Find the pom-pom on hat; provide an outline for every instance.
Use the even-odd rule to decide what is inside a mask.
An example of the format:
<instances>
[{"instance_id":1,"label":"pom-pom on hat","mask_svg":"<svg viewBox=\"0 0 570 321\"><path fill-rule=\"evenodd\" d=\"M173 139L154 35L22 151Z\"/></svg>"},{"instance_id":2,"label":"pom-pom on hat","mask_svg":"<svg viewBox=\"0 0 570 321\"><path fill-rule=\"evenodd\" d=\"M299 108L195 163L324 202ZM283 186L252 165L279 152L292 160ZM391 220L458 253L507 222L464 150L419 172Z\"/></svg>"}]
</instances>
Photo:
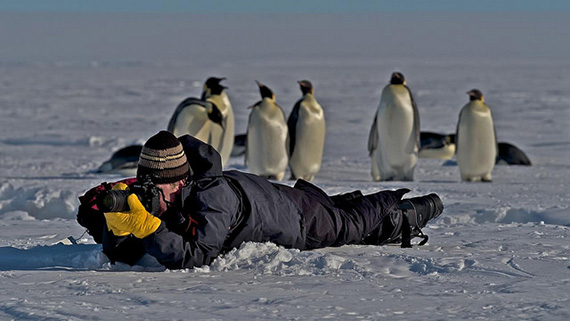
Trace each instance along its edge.
<instances>
[{"instance_id":1,"label":"pom-pom on hat","mask_svg":"<svg viewBox=\"0 0 570 321\"><path fill-rule=\"evenodd\" d=\"M173 183L188 177L189 175L189 165L181 143L173 134L167 131L161 131L148 139L144 145L141 152L138 164L137 173L137 179L141 180L148 176L156 184L162 184Z\"/></svg>"}]
</instances>

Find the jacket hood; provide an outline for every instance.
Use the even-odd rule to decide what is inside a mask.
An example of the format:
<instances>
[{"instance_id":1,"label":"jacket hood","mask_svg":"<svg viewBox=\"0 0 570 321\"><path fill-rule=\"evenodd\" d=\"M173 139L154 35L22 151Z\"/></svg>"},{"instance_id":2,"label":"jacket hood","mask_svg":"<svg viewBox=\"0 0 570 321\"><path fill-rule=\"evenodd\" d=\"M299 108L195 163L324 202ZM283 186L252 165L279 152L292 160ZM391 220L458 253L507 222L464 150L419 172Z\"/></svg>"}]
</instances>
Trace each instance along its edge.
<instances>
[{"instance_id":1,"label":"jacket hood","mask_svg":"<svg viewBox=\"0 0 570 321\"><path fill-rule=\"evenodd\" d=\"M193 180L197 180L203 178L221 176L222 174L222 166L220 154L210 145L205 143L190 135L184 135L178 138L182 145L187 158L190 165L192 178Z\"/></svg>"}]
</instances>

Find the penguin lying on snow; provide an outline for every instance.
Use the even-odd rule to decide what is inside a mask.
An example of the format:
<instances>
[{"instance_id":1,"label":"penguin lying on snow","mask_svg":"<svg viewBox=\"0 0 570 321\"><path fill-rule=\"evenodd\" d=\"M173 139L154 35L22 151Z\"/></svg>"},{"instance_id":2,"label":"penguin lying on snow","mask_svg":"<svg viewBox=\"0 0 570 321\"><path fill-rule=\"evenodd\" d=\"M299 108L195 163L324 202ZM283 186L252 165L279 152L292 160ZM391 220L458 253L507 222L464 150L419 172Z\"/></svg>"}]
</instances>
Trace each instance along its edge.
<instances>
[{"instance_id":1,"label":"penguin lying on snow","mask_svg":"<svg viewBox=\"0 0 570 321\"><path fill-rule=\"evenodd\" d=\"M420 123L418 110L410 89L406 85L404 75L395 71L391 76L390 84L383 88L380 101L369 135L368 148L372 165L371 173L374 181L389 181L393 180L404 181L412 181L415 167L417 162L420 143Z\"/></svg>"},{"instance_id":2,"label":"penguin lying on snow","mask_svg":"<svg viewBox=\"0 0 570 321\"><path fill-rule=\"evenodd\" d=\"M532 165L531 161L525 153L517 147L509 143L503 142L498 142L498 151L499 149L498 155L496 159L496 165L517 165L530 166Z\"/></svg>"},{"instance_id":3,"label":"penguin lying on snow","mask_svg":"<svg viewBox=\"0 0 570 321\"><path fill-rule=\"evenodd\" d=\"M421 147L418 157L423 158L451 159L453 157L455 149L455 134L449 134L447 135L430 132L420 132ZM498 153L495 164L498 165L511 165L532 166L532 163L529 157L520 149L515 145L505 142L498 142Z\"/></svg>"},{"instance_id":4,"label":"penguin lying on snow","mask_svg":"<svg viewBox=\"0 0 570 321\"><path fill-rule=\"evenodd\" d=\"M130 145L119 150L112 154L111 158L103 163L95 172L98 173L119 174L125 176L135 176L137 168L139 157L142 149L142 145Z\"/></svg>"},{"instance_id":5,"label":"penguin lying on snow","mask_svg":"<svg viewBox=\"0 0 570 321\"><path fill-rule=\"evenodd\" d=\"M455 135L444 135L432 132L420 132L420 143L419 158L426 158L451 159L455 153Z\"/></svg>"},{"instance_id":6,"label":"penguin lying on snow","mask_svg":"<svg viewBox=\"0 0 570 321\"><path fill-rule=\"evenodd\" d=\"M280 106L276 104L274 93L266 86L256 81L259 87L262 100L251 106L247 130L246 164L251 172L260 176L276 180L282 180L288 163L287 147L288 141L288 130L287 125L283 111Z\"/></svg>"},{"instance_id":7,"label":"penguin lying on snow","mask_svg":"<svg viewBox=\"0 0 570 321\"><path fill-rule=\"evenodd\" d=\"M237 134L239 135L235 135L234 140L233 148L232 149L231 156L234 157L240 156L245 154L246 150L246 148L247 134Z\"/></svg>"},{"instance_id":8,"label":"penguin lying on snow","mask_svg":"<svg viewBox=\"0 0 570 321\"><path fill-rule=\"evenodd\" d=\"M290 142L289 147L289 163L291 170L291 179L301 178L306 180L311 181L320 169L324 147L325 135L325 120L322 108L313 95L314 91L312 84L306 80L298 81L303 96L294 106L287 122L288 126Z\"/></svg>"}]
</instances>

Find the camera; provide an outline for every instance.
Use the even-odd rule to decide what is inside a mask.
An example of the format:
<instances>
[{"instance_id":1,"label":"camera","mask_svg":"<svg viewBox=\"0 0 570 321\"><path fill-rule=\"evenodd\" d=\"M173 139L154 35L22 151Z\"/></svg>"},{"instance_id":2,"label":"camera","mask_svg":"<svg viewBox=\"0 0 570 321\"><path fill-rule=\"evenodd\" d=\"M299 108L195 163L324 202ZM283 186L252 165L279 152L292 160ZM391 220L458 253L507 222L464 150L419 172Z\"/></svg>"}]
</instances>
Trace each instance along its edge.
<instances>
[{"instance_id":1,"label":"camera","mask_svg":"<svg viewBox=\"0 0 570 321\"><path fill-rule=\"evenodd\" d=\"M147 176L140 182L138 181L130 186L128 190L110 190L106 191L99 196L97 202L98 209L104 212L115 212L128 211L129 207L127 198L130 195L135 193L147 211L153 215L157 216L159 214L160 206L160 200L161 192L159 188L152 182L151 178Z\"/></svg>"}]
</instances>

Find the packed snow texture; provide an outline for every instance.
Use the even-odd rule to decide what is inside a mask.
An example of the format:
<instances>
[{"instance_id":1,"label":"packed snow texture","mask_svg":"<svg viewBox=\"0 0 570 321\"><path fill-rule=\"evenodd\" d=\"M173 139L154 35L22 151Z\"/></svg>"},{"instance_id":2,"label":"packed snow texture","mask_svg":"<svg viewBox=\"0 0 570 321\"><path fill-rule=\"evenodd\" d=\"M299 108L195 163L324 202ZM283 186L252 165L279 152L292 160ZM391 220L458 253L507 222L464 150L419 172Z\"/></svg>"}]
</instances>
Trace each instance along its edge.
<instances>
[{"instance_id":1,"label":"packed snow texture","mask_svg":"<svg viewBox=\"0 0 570 321\"><path fill-rule=\"evenodd\" d=\"M85 60L81 50L77 60L59 60L55 46L47 51L54 61L43 61L39 54L0 60L0 313L1 320L172 319L242 320L261 319L316 320L328 319L451 320L483 319L570 320L570 216L568 186L570 178L570 60L560 52L524 51L522 30L511 30L511 42L498 47L499 54L457 49L446 56L435 45L472 47L471 41L451 32L442 22L428 30L450 32L456 39L424 39L421 47L384 32L371 44L365 36L375 34L375 21L315 16L316 32L306 16L291 32L287 18L276 19L269 47L264 47L264 37L247 37L244 32L266 18L234 17L217 25L212 32L217 36L226 30L238 40L222 37L237 48L234 57L223 43L210 44L196 35L189 36L204 52L193 48L186 59L140 56ZM255 79L270 87L287 115L301 94L296 81L310 79L327 118L327 134L322 169L313 182L331 194L360 189L366 194L382 189L411 188L410 197L437 192L446 206L443 215L423 230L431 238L426 246L403 249L396 246L348 246L307 251L286 249L272 244L247 243L217 259L211 266L190 270L168 271L149 255L134 266L110 264L101 249L75 220L79 196L100 182L117 180L122 177L93 173L114 151L131 144L140 144L166 126L175 106L187 96L200 96L202 82L210 76L224 76L236 118L236 133L245 132L249 106L260 99ZM462 183L455 163L432 159L419 159L413 182L372 182L367 147L368 134L382 89L395 69L404 73L418 104L422 130L453 134L461 107L467 102L466 90L480 88L493 112L498 139L517 145L532 159L533 166L495 166L492 183ZM242 158L232 158L226 168L248 171ZM500 45L483 23L469 23ZM401 37L421 38L417 31L399 30ZM305 29L316 39L294 38ZM392 55L382 44L382 35L395 51ZM492 25L500 25L500 18L492 15L487 20ZM284 47L300 45L301 56ZM197 25L191 33L207 32L208 28ZM417 18L421 27L437 21ZM99 21L91 16L86 28L93 27ZM119 17L101 18L115 23L121 26ZM344 42L353 47L334 50ZM461 24L456 15L448 24ZM511 16L515 26L526 25ZM154 17L150 20L168 21L168 17ZM45 26L59 25L56 18ZM245 38L249 47L237 43ZM362 44L363 53L353 50ZM69 235L79 244L70 244ZM352 32L364 34L353 38Z\"/></svg>"}]
</instances>

